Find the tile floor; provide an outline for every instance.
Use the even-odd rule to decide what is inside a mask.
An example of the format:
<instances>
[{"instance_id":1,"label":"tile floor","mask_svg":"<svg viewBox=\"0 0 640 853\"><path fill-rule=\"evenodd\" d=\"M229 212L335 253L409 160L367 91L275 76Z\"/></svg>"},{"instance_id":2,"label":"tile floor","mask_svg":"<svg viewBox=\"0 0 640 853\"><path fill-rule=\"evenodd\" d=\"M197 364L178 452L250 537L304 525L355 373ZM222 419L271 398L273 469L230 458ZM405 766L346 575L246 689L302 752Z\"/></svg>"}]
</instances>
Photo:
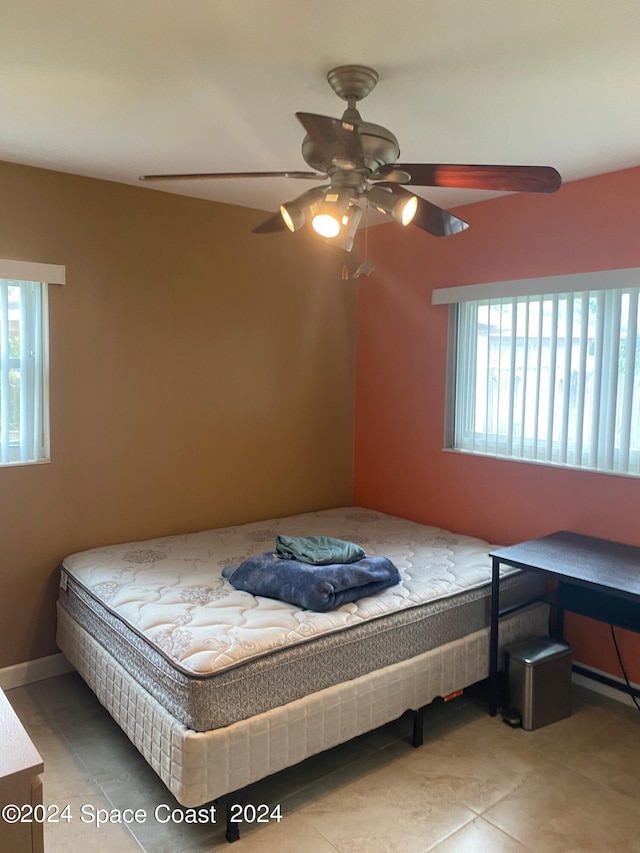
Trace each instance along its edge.
<instances>
[{"instance_id":1,"label":"tile floor","mask_svg":"<svg viewBox=\"0 0 640 853\"><path fill-rule=\"evenodd\" d=\"M584 851L640 851L640 711L574 686L574 712L570 718L533 732L512 729L487 715L481 692L472 691L448 704L429 707L425 722L425 744L418 750L409 745L411 725L408 716L254 785L245 792L244 803L281 805L282 821L242 828L240 841L228 847L222 824L191 825L157 822L152 815L158 803L176 808L176 802L76 674L69 674L8 691L8 696L44 759L44 802L69 806L73 820L45 826L45 853L140 853L190 853L219 850L264 853L360 853L435 851L439 853L516 853L526 851L577 853ZM82 806L86 820L102 809L141 808L148 814L145 824L95 826L80 820Z\"/></svg>"}]
</instances>

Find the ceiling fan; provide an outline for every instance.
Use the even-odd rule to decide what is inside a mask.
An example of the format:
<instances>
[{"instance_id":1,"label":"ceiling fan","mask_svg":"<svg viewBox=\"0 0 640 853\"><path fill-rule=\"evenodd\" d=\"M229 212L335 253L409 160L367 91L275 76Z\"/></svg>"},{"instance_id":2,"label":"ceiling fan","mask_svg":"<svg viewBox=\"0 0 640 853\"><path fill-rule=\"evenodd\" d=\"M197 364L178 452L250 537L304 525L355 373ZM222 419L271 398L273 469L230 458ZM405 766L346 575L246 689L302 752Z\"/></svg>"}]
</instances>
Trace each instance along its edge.
<instances>
[{"instance_id":1,"label":"ceiling fan","mask_svg":"<svg viewBox=\"0 0 640 853\"><path fill-rule=\"evenodd\" d=\"M398 141L392 132L379 125L364 121L356 108L356 103L366 97L378 82L378 73L369 67L358 65L344 65L331 70L327 76L328 83L337 95L347 102L347 108L340 119L300 112L295 114L307 133L302 144L302 157L315 171L247 172L149 175L141 176L142 181L282 177L325 182L323 186L312 188L292 201L282 204L278 212L252 230L256 233L271 233L283 230L297 231L309 221L319 234L347 251L351 250L364 207L368 204L403 225L412 224L435 236L445 236L457 233L468 227L468 223L451 213L412 193L405 186L462 188L514 192L556 192L561 184L561 177L554 168L542 166L456 165L409 163L397 163L400 153Z\"/></svg>"}]
</instances>

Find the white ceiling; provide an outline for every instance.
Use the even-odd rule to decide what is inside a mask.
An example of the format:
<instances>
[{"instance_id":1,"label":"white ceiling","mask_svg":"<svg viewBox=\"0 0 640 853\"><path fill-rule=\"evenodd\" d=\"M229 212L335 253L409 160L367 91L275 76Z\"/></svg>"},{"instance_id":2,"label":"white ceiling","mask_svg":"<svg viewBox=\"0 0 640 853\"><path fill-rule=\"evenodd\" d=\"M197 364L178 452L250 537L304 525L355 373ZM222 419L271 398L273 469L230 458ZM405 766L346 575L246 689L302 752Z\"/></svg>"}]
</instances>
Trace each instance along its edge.
<instances>
[{"instance_id":1,"label":"white ceiling","mask_svg":"<svg viewBox=\"0 0 640 853\"><path fill-rule=\"evenodd\" d=\"M325 73L336 65L358 63L373 66L381 76L377 87L359 107L364 119L389 127L400 140L401 159L410 162L555 165L566 181L640 164L640 1L631 0L320 0L33 0L0 0L0 159L132 184L144 173L307 169L299 151L304 132L294 115L297 110L339 116L346 105L329 89ZM272 211L314 184L281 179L144 184L148 191L158 189ZM424 190L418 192L441 206L453 206L497 195L470 190Z\"/></svg>"}]
</instances>

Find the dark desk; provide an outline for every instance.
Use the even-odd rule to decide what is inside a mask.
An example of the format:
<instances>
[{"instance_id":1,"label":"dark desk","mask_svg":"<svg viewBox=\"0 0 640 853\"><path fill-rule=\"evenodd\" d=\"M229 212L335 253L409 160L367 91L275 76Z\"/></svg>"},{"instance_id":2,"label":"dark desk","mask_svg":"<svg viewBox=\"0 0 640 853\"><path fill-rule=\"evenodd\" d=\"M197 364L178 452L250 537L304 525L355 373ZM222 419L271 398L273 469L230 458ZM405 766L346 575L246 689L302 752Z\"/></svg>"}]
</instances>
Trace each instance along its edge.
<instances>
[{"instance_id":1,"label":"dark desk","mask_svg":"<svg viewBox=\"0 0 640 853\"><path fill-rule=\"evenodd\" d=\"M490 658L490 715L495 716L498 705L498 622L500 614L499 599L499 568L503 564L538 573L557 581L558 635L562 636L565 609L620 627L640 632L640 548L569 532L561 531L544 537L492 551L492 580Z\"/></svg>"}]
</instances>

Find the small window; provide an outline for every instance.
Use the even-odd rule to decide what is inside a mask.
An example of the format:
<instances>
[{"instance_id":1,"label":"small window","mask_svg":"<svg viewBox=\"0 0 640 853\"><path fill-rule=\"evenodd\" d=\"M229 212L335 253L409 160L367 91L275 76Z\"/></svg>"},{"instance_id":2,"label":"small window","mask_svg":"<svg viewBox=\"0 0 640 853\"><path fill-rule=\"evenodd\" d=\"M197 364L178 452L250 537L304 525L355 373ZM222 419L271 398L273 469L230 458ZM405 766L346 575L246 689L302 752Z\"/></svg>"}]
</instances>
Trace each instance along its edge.
<instances>
[{"instance_id":1,"label":"small window","mask_svg":"<svg viewBox=\"0 0 640 853\"><path fill-rule=\"evenodd\" d=\"M48 332L48 316L47 283L0 278L0 465L41 462L49 459Z\"/></svg>"},{"instance_id":2,"label":"small window","mask_svg":"<svg viewBox=\"0 0 640 853\"><path fill-rule=\"evenodd\" d=\"M577 292L505 296L460 301L457 306L451 356L453 388L448 397L453 410L450 446L461 451L630 475L640 476L640 322L638 286Z\"/></svg>"}]
</instances>

